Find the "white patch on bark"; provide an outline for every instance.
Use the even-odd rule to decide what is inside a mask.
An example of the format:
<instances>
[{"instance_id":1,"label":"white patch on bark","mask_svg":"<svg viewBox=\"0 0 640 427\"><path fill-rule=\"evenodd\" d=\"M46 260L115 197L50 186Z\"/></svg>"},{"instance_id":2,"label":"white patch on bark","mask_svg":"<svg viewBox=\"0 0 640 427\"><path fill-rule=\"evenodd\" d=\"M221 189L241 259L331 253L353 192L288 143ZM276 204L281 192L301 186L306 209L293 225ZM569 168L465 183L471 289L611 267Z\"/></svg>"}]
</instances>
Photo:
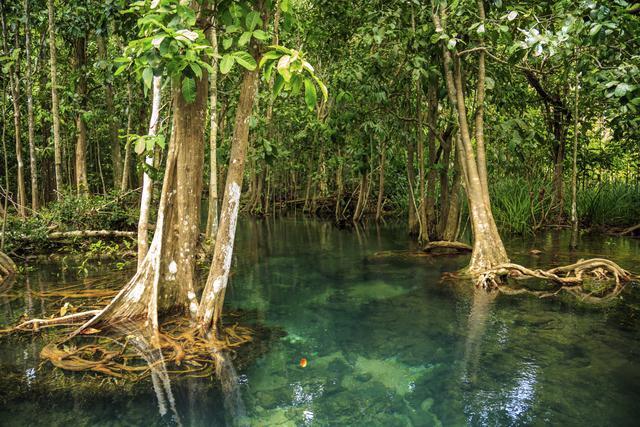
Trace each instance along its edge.
<instances>
[{"instance_id":1,"label":"white patch on bark","mask_svg":"<svg viewBox=\"0 0 640 427\"><path fill-rule=\"evenodd\" d=\"M131 292L129 297L132 302L136 303L136 302L140 301L141 298L144 291L145 287L143 282L138 282L134 287Z\"/></svg>"},{"instance_id":2,"label":"white patch on bark","mask_svg":"<svg viewBox=\"0 0 640 427\"><path fill-rule=\"evenodd\" d=\"M171 261L171 263L169 265L169 271L170 273L175 275L177 272L177 265L175 261Z\"/></svg>"}]
</instances>

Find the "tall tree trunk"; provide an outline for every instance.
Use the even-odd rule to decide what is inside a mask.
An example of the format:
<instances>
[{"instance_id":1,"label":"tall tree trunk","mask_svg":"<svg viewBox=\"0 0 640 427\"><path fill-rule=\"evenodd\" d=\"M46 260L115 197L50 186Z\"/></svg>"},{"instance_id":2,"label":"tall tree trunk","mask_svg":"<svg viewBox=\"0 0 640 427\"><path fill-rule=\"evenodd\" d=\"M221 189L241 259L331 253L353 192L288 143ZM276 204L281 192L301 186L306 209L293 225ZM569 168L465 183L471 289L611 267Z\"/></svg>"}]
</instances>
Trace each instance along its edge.
<instances>
[{"instance_id":1,"label":"tall tree trunk","mask_svg":"<svg viewBox=\"0 0 640 427\"><path fill-rule=\"evenodd\" d=\"M195 317L197 305L195 298L195 278L196 254L200 230L200 212L203 182L204 156L204 144L208 90L208 77L206 73L197 83L195 101L187 103L181 93L181 86L175 83L173 91L173 121L172 131L174 140L179 142L175 183L175 213L169 220L165 245L167 246L166 255L170 261L166 275L173 276L172 261L176 264L175 280L188 289L190 301L190 311ZM163 295L169 301L173 300L170 295Z\"/></svg>"},{"instance_id":2,"label":"tall tree trunk","mask_svg":"<svg viewBox=\"0 0 640 427\"><path fill-rule=\"evenodd\" d=\"M59 201L61 199L63 183L62 172L62 154L60 140L60 127L59 104L57 88L57 60L55 36L54 0L48 0L48 24L50 60L50 68L52 107L51 111L53 123L54 149L55 180L56 182L56 197Z\"/></svg>"},{"instance_id":3,"label":"tall tree trunk","mask_svg":"<svg viewBox=\"0 0 640 427\"><path fill-rule=\"evenodd\" d=\"M425 173L424 164L425 166L424 145L423 118L422 109L422 86L419 79L416 84L416 136L418 160L418 190L419 194L418 199L418 211L419 233L418 238L420 242L428 242L427 219L426 208Z\"/></svg>"},{"instance_id":4,"label":"tall tree trunk","mask_svg":"<svg viewBox=\"0 0 640 427\"><path fill-rule=\"evenodd\" d=\"M461 155L461 162L465 180L465 186L474 236L472 256L467 270L471 275L476 275L503 263L508 262L508 257L494 221L490 207L487 203L482 185L469 129L463 89L461 64L460 59L456 57L455 72L455 78L451 54L444 42L442 48L447 90L450 100L456 112L460 135L459 148ZM437 14L434 10L432 17L437 32L444 31L441 23L444 19L444 11L441 7ZM483 81L485 77L479 70L478 79Z\"/></svg>"},{"instance_id":5,"label":"tall tree trunk","mask_svg":"<svg viewBox=\"0 0 640 427\"><path fill-rule=\"evenodd\" d=\"M18 206L18 212L20 216L26 217L26 192L24 178L24 165L22 155L21 129L19 95L19 79L16 66L12 65L9 70L9 77L12 95L12 99L14 112L14 131L17 166ZM3 43L5 55L10 55L9 47L7 43L8 37L6 26L4 10L4 4L0 7L3 38ZM16 33L16 49L19 45L17 31ZM6 191L8 195L9 190L7 187Z\"/></svg>"},{"instance_id":6,"label":"tall tree trunk","mask_svg":"<svg viewBox=\"0 0 640 427\"><path fill-rule=\"evenodd\" d=\"M575 84L574 115L574 137L573 142L572 175L572 189L571 212L572 232L570 245L571 249L576 249L578 245L578 233L579 229L577 209L577 158L579 129L579 76L576 68Z\"/></svg>"},{"instance_id":7,"label":"tall tree trunk","mask_svg":"<svg viewBox=\"0 0 640 427\"><path fill-rule=\"evenodd\" d=\"M428 106L427 119L429 130L427 143L429 152L426 191L426 215L427 225L426 223L427 236L430 238L436 237L437 233L436 200L436 189L437 171L436 164L437 160L436 139L436 131L438 120L438 78L430 80L430 85L427 91L427 98ZM446 162L450 161L447 155Z\"/></svg>"},{"instance_id":8,"label":"tall tree trunk","mask_svg":"<svg viewBox=\"0 0 640 427\"><path fill-rule=\"evenodd\" d=\"M484 202L488 209L492 209L489 198L486 158L484 138L484 121L485 77L486 73L485 66L485 51L481 49L478 52L478 74L476 90L476 106L475 123L477 168L482 189ZM484 28L485 17L484 0L477 0L478 11L481 24ZM480 48L484 47L484 42L483 33L480 33Z\"/></svg>"},{"instance_id":9,"label":"tall tree trunk","mask_svg":"<svg viewBox=\"0 0 640 427\"><path fill-rule=\"evenodd\" d=\"M409 235L416 236L414 235L419 235L419 225L416 208L416 203L414 195L415 183L415 170L414 163L415 145L413 140L409 138L407 150L407 162L408 192L408 227Z\"/></svg>"},{"instance_id":10,"label":"tall tree trunk","mask_svg":"<svg viewBox=\"0 0 640 427\"><path fill-rule=\"evenodd\" d=\"M446 213L447 214L442 216L444 223L442 234L442 239L446 241L453 241L457 240L459 231L458 228L460 213L460 193L462 182L462 178L463 174L461 170L461 162L459 158L459 151L457 147L461 144L458 142L455 150L454 163L455 172L451 188L450 196L448 198ZM457 134L456 139L461 138Z\"/></svg>"},{"instance_id":11,"label":"tall tree trunk","mask_svg":"<svg viewBox=\"0 0 640 427\"><path fill-rule=\"evenodd\" d=\"M379 176L378 191L378 195L376 209L376 221L379 222L382 220L382 213L384 198L384 190L385 170L386 146L381 141L380 145Z\"/></svg>"},{"instance_id":12,"label":"tall tree trunk","mask_svg":"<svg viewBox=\"0 0 640 427\"><path fill-rule=\"evenodd\" d=\"M133 95L131 82L128 79L127 84L127 125L125 135L126 139L125 148L125 152L122 171L122 179L120 185L120 191L125 192L129 186L131 171L131 143L129 139L129 136L132 130L133 120L133 114L134 110L133 105Z\"/></svg>"},{"instance_id":13,"label":"tall tree trunk","mask_svg":"<svg viewBox=\"0 0 640 427\"><path fill-rule=\"evenodd\" d=\"M218 231L216 238L213 259L198 311L197 322L199 328L203 334L217 333L217 328L220 318L231 265L244 173L244 169L249 137L249 121L257 94L258 70L244 72L237 108L225 189Z\"/></svg>"},{"instance_id":14,"label":"tall tree trunk","mask_svg":"<svg viewBox=\"0 0 640 427\"><path fill-rule=\"evenodd\" d=\"M144 171L143 182L140 206L140 213L138 225L138 266L140 266L144 260L148 250L148 226L150 206L152 197L153 187L153 181L149 175ZM158 130L160 119L161 95L161 76L154 76L152 83L152 105L148 133L149 136L156 136ZM153 166L153 155L150 154L145 157L145 163L149 166Z\"/></svg>"},{"instance_id":15,"label":"tall tree trunk","mask_svg":"<svg viewBox=\"0 0 640 427\"><path fill-rule=\"evenodd\" d=\"M439 220L437 226L437 240L444 240L444 231L448 222L449 209L450 207L449 200L451 196L449 181L449 173L451 161L451 154L452 144L451 139L452 135L449 131L446 136L441 145L442 151L440 162L442 166L440 170L440 203ZM457 170L457 164L458 160L455 156L454 171ZM453 178L455 182L457 176Z\"/></svg>"},{"instance_id":16,"label":"tall tree trunk","mask_svg":"<svg viewBox=\"0 0 640 427\"><path fill-rule=\"evenodd\" d=\"M79 99L78 110L76 114L76 118L77 138L75 152L75 161L76 189L79 194L88 193L87 162L87 128L84 116L88 104L87 95L87 83L86 74L87 52L86 54L87 41L86 36L78 37L75 41L75 68L77 75L77 83L76 92Z\"/></svg>"},{"instance_id":17,"label":"tall tree trunk","mask_svg":"<svg viewBox=\"0 0 640 427\"><path fill-rule=\"evenodd\" d=\"M107 115L108 119L109 137L111 148L111 152L113 175L113 189L118 188L118 185L121 184L123 171L122 157L118 135L118 129L117 118L114 107L114 90L111 82L108 78L105 82L105 99ZM106 35L106 29L102 29L105 35L101 34L96 37L99 56L102 61L108 61L108 54L107 49L108 35Z\"/></svg>"},{"instance_id":18,"label":"tall tree trunk","mask_svg":"<svg viewBox=\"0 0 640 427\"><path fill-rule=\"evenodd\" d=\"M4 166L4 176L5 194L2 212L2 224L0 242L0 251L4 250L5 239L6 235L6 229L8 202L9 200L8 193L10 185L9 178L9 171L7 150L6 143L6 130L7 126L6 115L6 96L7 86L5 81L2 90L2 142Z\"/></svg>"},{"instance_id":19,"label":"tall tree trunk","mask_svg":"<svg viewBox=\"0 0 640 427\"><path fill-rule=\"evenodd\" d=\"M218 60L217 58L218 50L216 21L214 15L212 25L209 31L209 38L214 51L212 59L212 66L213 70L210 75L210 134L209 138L210 160L209 195L209 199L206 231L206 239L210 240L216 236L218 225L218 203L217 180L217 78ZM213 249L213 245L209 246Z\"/></svg>"},{"instance_id":20,"label":"tall tree trunk","mask_svg":"<svg viewBox=\"0 0 640 427\"><path fill-rule=\"evenodd\" d=\"M39 191L37 170L35 146L35 124L33 104L32 76L31 57L31 45L29 0L24 0L25 24L25 42L26 68L27 72L26 77L27 104L28 122L28 137L30 165L31 191L31 207L35 213L39 207Z\"/></svg>"}]
</instances>

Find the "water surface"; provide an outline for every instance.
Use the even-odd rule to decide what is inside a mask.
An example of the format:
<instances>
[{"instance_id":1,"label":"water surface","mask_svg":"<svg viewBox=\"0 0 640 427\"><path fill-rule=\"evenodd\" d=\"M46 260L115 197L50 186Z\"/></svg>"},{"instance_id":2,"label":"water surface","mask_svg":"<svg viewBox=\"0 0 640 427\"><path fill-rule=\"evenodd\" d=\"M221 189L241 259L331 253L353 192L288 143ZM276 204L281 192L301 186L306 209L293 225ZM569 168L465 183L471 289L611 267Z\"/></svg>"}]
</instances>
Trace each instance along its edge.
<instances>
[{"instance_id":1,"label":"water surface","mask_svg":"<svg viewBox=\"0 0 640 427\"><path fill-rule=\"evenodd\" d=\"M0 366L5 377L0 384L0 425L162 425L180 423L186 425L375 425L394 426L483 425L635 425L640 414L640 341L638 313L640 306L637 289L628 289L618 303L597 309L566 298L541 300L527 296L494 296L475 291L468 285L443 282L441 274L465 266L466 257L413 257L379 252L408 250L412 244L399 226L341 231L324 222L300 219L241 222L226 306L253 311L259 323L286 331L286 336L273 342L267 352L250 365L234 370L232 359L227 374L234 387L213 387L207 379L172 379L171 390L176 404L161 417L156 393L148 380L131 385L107 379L101 388L82 386L81 375L64 373L41 364L37 356L46 337L11 338L0 341ZM639 240L583 236L580 252L569 253L566 236L552 232L538 238L512 239L506 243L513 260L532 267L545 267L593 256L606 256L635 271L640 252ZM55 265L38 265L15 285L12 297L0 297L0 324L5 324L26 311L30 316L41 316L47 302L21 294L21 289L53 289L78 279L75 271ZM92 266L89 275L122 282L127 273L113 272L111 265ZM539 257L528 254L533 248L544 251ZM304 369L298 364L303 357L309 362Z\"/></svg>"}]
</instances>

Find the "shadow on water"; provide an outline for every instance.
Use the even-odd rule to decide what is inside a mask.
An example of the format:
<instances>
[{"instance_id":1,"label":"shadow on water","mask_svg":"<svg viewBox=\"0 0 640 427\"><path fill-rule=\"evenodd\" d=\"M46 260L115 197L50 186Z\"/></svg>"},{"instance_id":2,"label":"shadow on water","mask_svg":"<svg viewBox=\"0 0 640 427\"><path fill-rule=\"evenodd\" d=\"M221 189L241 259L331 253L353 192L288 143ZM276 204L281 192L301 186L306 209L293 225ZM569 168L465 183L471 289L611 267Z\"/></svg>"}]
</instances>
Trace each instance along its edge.
<instances>
[{"instance_id":1,"label":"shadow on water","mask_svg":"<svg viewBox=\"0 0 640 427\"><path fill-rule=\"evenodd\" d=\"M15 336L0 340L0 419L6 425L270 425L389 425L393 426L484 425L634 425L640 415L640 298L634 286L628 287L617 304L599 308L587 307L567 298L541 300L528 296L505 296L476 291L466 284L442 282L442 274L465 266L466 257L374 257L379 251L405 251L414 247L401 226L365 226L342 231L316 220L270 219L240 223L226 308L250 311L259 325L286 331L286 335L256 344L259 355L244 364L243 353L218 354L215 379L178 377L143 337L130 340L149 366L149 378L134 383L64 372L42 365L37 355L50 334ZM623 267L637 270L640 248L638 240L583 235L579 252L568 252L568 235L552 233L533 238L515 238L505 241L514 261L531 267L545 267L592 256L604 256L619 261ZM55 265L40 265L0 295L0 324L12 323L25 312L31 317L61 309L38 295L76 282L87 289L122 280L108 266L97 268L88 279ZM130 330L126 335L145 336L138 331ZM540 255L530 255L531 248L543 251ZM302 357L309 362L304 368L299 364Z\"/></svg>"}]
</instances>

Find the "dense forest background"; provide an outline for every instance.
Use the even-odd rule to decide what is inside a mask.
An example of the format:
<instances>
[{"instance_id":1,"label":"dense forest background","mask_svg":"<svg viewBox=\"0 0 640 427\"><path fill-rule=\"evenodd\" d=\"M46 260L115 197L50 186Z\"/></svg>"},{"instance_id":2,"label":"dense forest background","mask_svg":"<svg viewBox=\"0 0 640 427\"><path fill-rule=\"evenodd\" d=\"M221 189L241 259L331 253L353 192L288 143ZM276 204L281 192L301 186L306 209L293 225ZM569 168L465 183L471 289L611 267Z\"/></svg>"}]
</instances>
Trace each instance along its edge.
<instances>
[{"instance_id":1,"label":"dense forest background","mask_svg":"<svg viewBox=\"0 0 640 427\"><path fill-rule=\"evenodd\" d=\"M470 229L458 157L458 124L443 71L443 45L454 60L472 130L483 120L488 185L497 226L502 233L530 234L548 226L568 226L572 220L572 186L575 190L576 219L581 228L631 233L640 216L640 82L639 4L625 1L481 1L482 13L475 1L434 2L446 13L440 28L434 24L432 3L421 1L367 1L281 0L253 23L248 23L252 2L216 2L215 17L202 44L217 51L211 62L209 116L213 118L204 138L206 157L201 174L205 179L203 201L215 205L224 185L242 77L239 70L255 66L241 54L251 40L297 49L312 66L314 79L287 78L278 63L264 64L249 125L250 133L241 210L257 216L302 212L345 223L407 217L409 231L423 240L455 240ZM159 74L152 54L145 52L147 65L128 66L135 40L143 40L141 16L127 0L2 1L1 107L3 244L8 252L24 251L47 242L50 233L80 230L134 230L139 220L140 191L145 173L154 181L157 199L172 131L172 88L168 78L163 81L157 132L150 134L152 79ZM184 74L193 81L203 69L197 63ZM249 30L236 26L239 17ZM319 92L328 87L326 102ZM190 86L182 84L186 99ZM161 39L155 47L162 54Z\"/></svg>"}]
</instances>

